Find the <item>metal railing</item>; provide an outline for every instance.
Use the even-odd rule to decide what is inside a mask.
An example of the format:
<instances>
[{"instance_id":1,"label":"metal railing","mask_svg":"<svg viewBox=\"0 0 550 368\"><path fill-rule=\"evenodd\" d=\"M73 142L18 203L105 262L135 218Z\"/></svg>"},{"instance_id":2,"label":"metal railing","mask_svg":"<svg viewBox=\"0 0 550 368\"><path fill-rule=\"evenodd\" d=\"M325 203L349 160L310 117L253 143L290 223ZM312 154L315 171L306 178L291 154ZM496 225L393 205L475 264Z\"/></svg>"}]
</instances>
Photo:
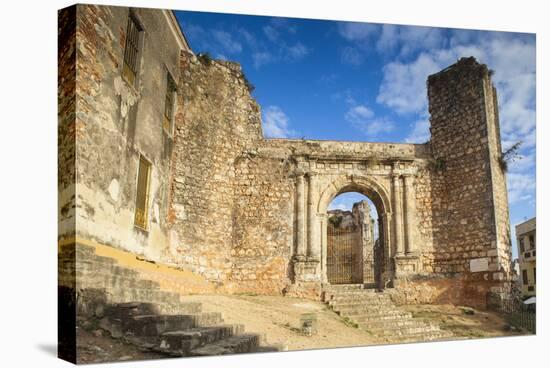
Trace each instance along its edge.
<instances>
[{"instance_id":1,"label":"metal railing","mask_svg":"<svg viewBox=\"0 0 550 368\"><path fill-rule=\"evenodd\" d=\"M506 320L509 324L534 334L536 334L536 304L526 305L519 299L505 299L501 305L501 311L504 315Z\"/></svg>"}]
</instances>

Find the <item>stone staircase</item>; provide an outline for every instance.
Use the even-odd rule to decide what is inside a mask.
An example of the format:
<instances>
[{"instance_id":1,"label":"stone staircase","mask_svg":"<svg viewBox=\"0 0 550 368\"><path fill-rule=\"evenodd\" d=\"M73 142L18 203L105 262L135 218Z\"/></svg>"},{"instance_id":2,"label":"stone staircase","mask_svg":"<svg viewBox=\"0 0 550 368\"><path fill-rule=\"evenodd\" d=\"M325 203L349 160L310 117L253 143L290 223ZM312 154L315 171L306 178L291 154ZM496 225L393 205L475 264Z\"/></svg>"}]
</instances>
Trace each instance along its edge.
<instances>
[{"instance_id":1,"label":"stone staircase","mask_svg":"<svg viewBox=\"0 0 550 368\"><path fill-rule=\"evenodd\" d=\"M185 297L178 293L160 289L158 282L142 278L143 274L135 270L122 266L114 259L97 255L92 247L83 245L62 247L58 257L60 295L76 295L75 305L77 321L94 320L113 337L120 339L144 349L162 353L168 356L203 356L254 352L277 351L276 347L262 346L264 340L259 334L246 333L243 325L225 325L221 313L213 312L207 313L203 312L201 303L185 301Z\"/></svg>"},{"instance_id":2,"label":"stone staircase","mask_svg":"<svg viewBox=\"0 0 550 368\"><path fill-rule=\"evenodd\" d=\"M450 332L441 330L438 326L414 318L410 312L400 310L392 301L388 293L378 292L373 289L367 289L361 284L348 285L331 285L324 288L324 300L331 309L347 320L354 323L359 327L389 342L417 342L447 339L453 336Z\"/></svg>"}]
</instances>

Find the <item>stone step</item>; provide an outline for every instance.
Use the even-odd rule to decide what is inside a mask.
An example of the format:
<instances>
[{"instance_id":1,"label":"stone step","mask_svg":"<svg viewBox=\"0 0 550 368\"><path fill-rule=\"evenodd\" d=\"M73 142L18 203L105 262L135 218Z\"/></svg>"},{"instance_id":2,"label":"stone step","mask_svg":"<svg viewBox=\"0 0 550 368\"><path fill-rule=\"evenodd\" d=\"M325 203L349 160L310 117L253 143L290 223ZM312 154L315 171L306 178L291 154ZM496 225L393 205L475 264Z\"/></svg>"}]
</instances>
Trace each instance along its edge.
<instances>
[{"instance_id":1,"label":"stone step","mask_svg":"<svg viewBox=\"0 0 550 368\"><path fill-rule=\"evenodd\" d=\"M147 302L160 303L175 304L180 303L181 299L180 294L160 290L146 289L140 289L136 288L132 289L108 288L104 290L108 296L109 303L119 303L136 301L134 302Z\"/></svg>"},{"instance_id":2,"label":"stone step","mask_svg":"<svg viewBox=\"0 0 550 368\"><path fill-rule=\"evenodd\" d=\"M413 334L417 334L430 333L434 332L439 331L439 327L431 325L424 324L424 325L408 327L406 326L402 327L398 326L386 326L382 328L378 327L376 328L372 328L368 326L364 326L360 324L359 326L367 330L376 335L384 337L391 336L393 337L398 336L405 336Z\"/></svg>"},{"instance_id":3,"label":"stone step","mask_svg":"<svg viewBox=\"0 0 550 368\"><path fill-rule=\"evenodd\" d=\"M326 295L323 300L326 302L349 301L359 301L367 303L392 303L391 298L387 297L372 296L359 294L339 294L335 295Z\"/></svg>"},{"instance_id":4,"label":"stone step","mask_svg":"<svg viewBox=\"0 0 550 368\"><path fill-rule=\"evenodd\" d=\"M342 292L327 292L324 294L331 297L331 299L337 298L350 297L356 297L370 299L382 299L391 300L388 294L370 291L368 290L353 290Z\"/></svg>"},{"instance_id":5,"label":"stone step","mask_svg":"<svg viewBox=\"0 0 550 368\"><path fill-rule=\"evenodd\" d=\"M401 310L391 304L380 305L376 305L361 303L333 303L331 306L333 310L341 313L360 314L381 314L387 312L391 313L392 312L399 311Z\"/></svg>"},{"instance_id":6,"label":"stone step","mask_svg":"<svg viewBox=\"0 0 550 368\"><path fill-rule=\"evenodd\" d=\"M244 334L233 336L227 338L190 351L190 356L205 356L222 355L255 352L258 348L260 344L260 336L253 334Z\"/></svg>"},{"instance_id":7,"label":"stone step","mask_svg":"<svg viewBox=\"0 0 550 368\"><path fill-rule=\"evenodd\" d=\"M77 282L80 288L84 288L127 289L143 289L160 290L159 284L155 281L134 277L130 277L118 275L104 274L92 274L85 276L77 274Z\"/></svg>"},{"instance_id":8,"label":"stone step","mask_svg":"<svg viewBox=\"0 0 550 368\"><path fill-rule=\"evenodd\" d=\"M202 304L197 302L186 302L174 304L163 303L131 302L127 302L125 303L118 303L107 307L105 314L113 318L123 319L141 315L150 315L154 314L161 315L192 314L197 314L202 312Z\"/></svg>"},{"instance_id":9,"label":"stone step","mask_svg":"<svg viewBox=\"0 0 550 368\"><path fill-rule=\"evenodd\" d=\"M77 262L74 266L69 263L65 264L65 267L74 267L75 272L84 276L88 276L100 273L106 275L117 275L129 277L136 277L141 274L137 271L133 270L126 267L121 266L113 260L113 263L82 261Z\"/></svg>"},{"instance_id":10,"label":"stone step","mask_svg":"<svg viewBox=\"0 0 550 368\"><path fill-rule=\"evenodd\" d=\"M402 336L397 336L387 339L391 342L399 343L422 342L431 341L452 339L456 339L453 334L446 331L440 331L435 331L427 333L410 334Z\"/></svg>"},{"instance_id":11,"label":"stone step","mask_svg":"<svg viewBox=\"0 0 550 368\"><path fill-rule=\"evenodd\" d=\"M370 313L368 314L350 314L346 313L341 315L357 322L358 323L368 323L372 321L391 321L408 319L412 317L410 313L398 311L393 311L391 312L381 312L377 314Z\"/></svg>"},{"instance_id":12,"label":"stone step","mask_svg":"<svg viewBox=\"0 0 550 368\"><path fill-rule=\"evenodd\" d=\"M171 331L163 333L161 336L159 347L159 351L172 355L181 356L187 356L191 350L219 341L244 332L244 326L239 324L235 325L225 325L210 327L203 327L195 328L179 331Z\"/></svg>"},{"instance_id":13,"label":"stone step","mask_svg":"<svg viewBox=\"0 0 550 368\"><path fill-rule=\"evenodd\" d=\"M330 291L341 292L349 290L361 290L370 291L374 292L376 290L372 289L368 289L366 284L331 284L327 285L324 285L322 289L325 291Z\"/></svg>"},{"instance_id":14,"label":"stone step","mask_svg":"<svg viewBox=\"0 0 550 368\"><path fill-rule=\"evenodd\" d=\"M395 305L389 302L376 303L372 303L368 301L360 300L337 300L333 301L331 300L328 304L335 310L351 310L357 308L363 308L369 310L380 310L385 309L392 310L396 309Z\"/></svg>"},{"instance_id":15,"label":"stone step","mask_svg":"<svg viewBox=\"0 0 550 368\"><path fill-rule=\"evenodd\" d=\"M135 316L121 321L122 333L129 334L139 337L150 337L159 336L164 333L170 331L176 331L189 329L197 327L206 327L221 324L223 320L220 313L212 312L214 313L204 313L185 315L147 315Z\"/></svg>"},{"instance_id":16,"label":"stone step","mask_svg":"<svg viewBox=\"0 0 550 368\"><path fill-rule=\"evenodd\" d=\"M95 248L90 246L84 245L78 244L80 245L72 246L64 246L60 248L59 257L61 259L73 257L78 256L79 254L92 256L90 255L95 255Z\"/></svg>"},{"instance_id":17,"label":"stone step","mask_svg":"<svg viewBox=\"0 0 550 368\"><path fill-rule=\"evenodd\" d=\"M421 328L429 326L413 319L403 319L399 320L382 320L376 321L372 320L367 322L356 321L360 326L370 330L375 330L379 329L384 330L397 330L405 328Z\"/></svg>"}]
</instances>

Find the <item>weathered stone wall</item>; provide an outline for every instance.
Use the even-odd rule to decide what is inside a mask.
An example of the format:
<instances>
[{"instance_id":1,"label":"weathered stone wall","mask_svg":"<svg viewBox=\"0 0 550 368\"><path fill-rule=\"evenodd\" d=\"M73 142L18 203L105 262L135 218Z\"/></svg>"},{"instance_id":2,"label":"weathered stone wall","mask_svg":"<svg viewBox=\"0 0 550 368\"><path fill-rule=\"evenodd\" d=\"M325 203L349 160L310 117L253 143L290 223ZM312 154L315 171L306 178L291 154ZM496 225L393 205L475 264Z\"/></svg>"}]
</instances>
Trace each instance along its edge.
<instances>
[{"instance_id":1,"label":"weathered stone wall","mask_svg":"<svg viewBox=\"0 0 550 368\"><path fill-rule=\"evenodd\" d=\"M191 53L184 53L181 58L182 75L176 124L172 192L170 205L171 239L170 255L174 261L188 267L211 280L226 284L233 273L232 251L236 206L234 191L236 161L247 147L253 147L262 136L259 107L251 97L240 68L237 64L206 59L201 60ZM259 208L257 216L262 216Z\"/></svg>"},{"instance_id":2,"label":"weathered stone wall","mask_svg":"<svg viewBox=\"0 0 550 368\"><path fill-rule=\"evenodd\" d=\"M509 278L509 259L510 245L508 233L508 209L504 174L499 164L501 151L494 91L487 67L478 63L472 58L465 58L449 68L429 77L428 86L431 120L431 144L435 161L441 170L444 187L434 190L434 198L443 202L441 208L434 212L435 272L463 272L472 280L471 287L479 282L478 292L484 296L488 290L498 291L501 281Z\"/></svg>"},{"instance_id":3,"label":"weathered stone wall","mask_svg":"<svg viewBox=\"0 0 550 368\"><path fill-rule=\"evenodd\" d=\"M187 47L170 12L151 9L132 9L142 28L138 82L134 87L121 77L129 8L77 5L72 19L70 13L60 13L59 145L60 237L70 234L69 224L76 221L76 237L119 248L153 261L189 269L218 284L218 290L319 296L320 284L326 281L326 209L334 196L347 191L358 191L370 197L383 221L379 229L384 260L380 286L400 286L405 291L427 282L431 273L460 277L462 298L481 301L489 291L502 291L503 281L508 278L510 251L505 179L500 164L500 145L496 96L487 67L467 58L428 79L432 138L430 144L406 144L277 139L263 139L259 107L250 94L249 85L238 64L195 56ZM137 171L140 154L152 163L148 226L146 231L134 226ZM163 117L168 71L178 84L174 133L163 130Z\"/></svg>"},{"instance_id":4,"label":"weathered stone wall","mask_svg":"<svg viewBox=\"0 0 550 368\"><path fill-rule=\"evenodd\" d=\"M134 252L155 260L162 260L168 245L167 230L168 186L170 162L171 136L162 129L164 106L168 70L177 81L180 73L179 64L180 42L167 20L165 12L146 9L132 9L143 30L140 38L139 69L136 85L131 85L122 78L123 57L130 8L124 7L77 5L76 47L76 126L77 236L92 239ZM149 218L146 231L134 226L137 172L140 154L152 163L148 208Z\"/></svg>"},{"instance_id":5,"label":"weathered stone wall","mask_svg":"<svg viewBox=\"0 0 550 368\"><path fill-rule=\"evenodd\" d=\"M58 18L58 194L58 237L74 236L76 229L75 213L76 183L75 175L76 171L76 77L76 5L59 11Z\"/></svg>"},{"instance_id":6,"label":"weathered stone wall","mask_svg":"<svg viewBox=\"0 0 550 368\"><path fill-rule=\"evenodd\" d=\"M233 213L233 239L232 251L233 261L231 278L237 288L244 291L252 291L258 293L280 293L292 280L290 263L294 241L294 179L291 175L293 165L287 156L260 156L251 151L237 159L235 177L235 205Z\"/></svg>"}]
</instances>

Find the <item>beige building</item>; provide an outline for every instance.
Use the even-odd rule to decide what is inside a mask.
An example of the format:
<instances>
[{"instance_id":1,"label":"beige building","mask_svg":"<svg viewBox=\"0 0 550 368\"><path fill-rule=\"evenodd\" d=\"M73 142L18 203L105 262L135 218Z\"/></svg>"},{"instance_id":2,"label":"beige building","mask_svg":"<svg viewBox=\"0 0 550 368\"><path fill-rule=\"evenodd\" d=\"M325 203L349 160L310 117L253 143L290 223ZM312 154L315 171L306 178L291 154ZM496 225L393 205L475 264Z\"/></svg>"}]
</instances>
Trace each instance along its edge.
<instances>
[{"instance_id":1,"label":"beige building","mask_svg":"<svg viewBox=\"0 0 550 368\"><path fill-rule=\"evenodd\" d=\"M536 295L536 217L535 217L517 225L516 226L516 233L520 271L522 290L522 294L525 296L531 296Z\"/></svg>"}]
</instances>

